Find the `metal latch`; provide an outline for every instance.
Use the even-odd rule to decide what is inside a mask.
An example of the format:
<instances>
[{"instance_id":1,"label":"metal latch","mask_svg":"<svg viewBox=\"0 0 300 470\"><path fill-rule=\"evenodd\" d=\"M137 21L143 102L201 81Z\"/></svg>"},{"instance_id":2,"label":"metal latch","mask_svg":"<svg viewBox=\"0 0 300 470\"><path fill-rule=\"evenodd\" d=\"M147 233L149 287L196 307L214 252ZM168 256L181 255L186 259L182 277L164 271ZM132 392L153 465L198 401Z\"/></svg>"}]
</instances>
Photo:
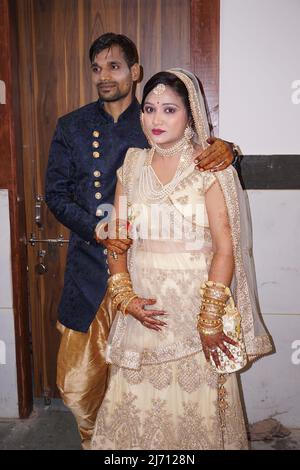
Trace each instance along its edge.
<instances>
[{"instance_id":1,"label":"metal latch","mask_svg":"<svg viewBox=\"0 0 300 470\"><path fill-rule=\"evenodd\" d=\"M27 243L31 244L31 246L35 246L38 243L46 243L52 245L57 245L62 247L65 243L69 243L69 240L64 239L63 237L64 236L60 234L57 238L51 239L53 238L45 239L37 239L34 233L31 233L31 235L29 239L28 238Z\"/></svg>"}]
</instances>

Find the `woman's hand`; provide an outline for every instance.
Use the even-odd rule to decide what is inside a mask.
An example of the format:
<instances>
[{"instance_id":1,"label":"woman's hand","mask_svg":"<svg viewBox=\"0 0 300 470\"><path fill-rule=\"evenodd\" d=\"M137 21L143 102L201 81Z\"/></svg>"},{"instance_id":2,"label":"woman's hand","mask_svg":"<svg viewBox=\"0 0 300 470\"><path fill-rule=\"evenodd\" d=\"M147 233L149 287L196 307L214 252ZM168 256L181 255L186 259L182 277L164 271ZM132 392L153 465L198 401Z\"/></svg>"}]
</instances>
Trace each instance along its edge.
<instances>
[{"instance_id":1,"label":"woman's hand","mask_svg":"<svg viewBox=\"0 0 300 470\"><path fill-rule=\"evenodd\" d=\"M126 310L126 313L131 314L135 318L142 323L142 325L150 329L153 329L157 331L161 331L161 327L165 326L168 324L153 317L156 316L161 315L167 315L166 311L158 310L146 310L144 305L152 305L156 303L156 299L146 299L138 297L130 302Z\"/></svg>"},{"instance_id":2,"label":"woman's hand","mask_svg":"<svg viewBox=\"0 0 300 470\"><path fill-rule=\"evenodd\" d=\"M108 251L109 252L114 253L114 252L120 255L122 255L126 253L126 252L130 247L132 243L132 240L128 239L121 239L123 240L117 239L112 239L108 238L104 240L99 239L95 237L97 243L101 243Z\"/></svg>"},{"instance_id":3,"label":"woman's hand","mask_svg":"<svg viewBox=\"0 0 300 470\"><path fill-rule=\"evenodd\" d=\"M237 346L236 342L222 332L212 335L204 335L200 334L200 337L202 344L205 357L208 362L210 361L210 354L214 362L217 367L220 367L220 362L217 350L220 349L226 354L229 359L234 360L234 357L224 343L228 343Z\"/></svg>"},{"instance_id":4,"label":"woman's hand","mask_svg":"<svg viewBox=\"0 0 300 470\"><path fill-rule=\"evenodd\" d=\"M131 247L132 241L128 236L128 231L127 222L117 219L111 222L111 226L107 223L99 223L95 230L94 237L97 242L102 244L108 251L113 252L121 255L125 253Z\"/></svg>"}]
</instances>

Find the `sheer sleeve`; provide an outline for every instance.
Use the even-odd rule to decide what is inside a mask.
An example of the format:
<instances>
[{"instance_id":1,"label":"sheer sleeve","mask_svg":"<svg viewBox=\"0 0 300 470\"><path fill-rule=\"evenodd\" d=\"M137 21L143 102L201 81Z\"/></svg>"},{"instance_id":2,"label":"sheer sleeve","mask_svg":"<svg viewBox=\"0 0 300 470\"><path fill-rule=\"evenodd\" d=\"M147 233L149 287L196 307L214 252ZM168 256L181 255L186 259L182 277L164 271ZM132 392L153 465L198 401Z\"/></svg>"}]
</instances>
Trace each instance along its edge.
<instances>
[{"instance_id":1,"label":"sheer sleeve","mask_svg":"<svg viewBox=\"0 0 300 470\"><path fill-rule=\"evenodd\" d=\"M126 186L126 184L128 172L131 166L132 160L133 159L137 149L135 148L129 148L126 153L123 164L117 171L117 178L119 182L120 182L122 186Z\"/></svg>"},{"instance_id":2,"label":"sheer sleeve","mask_svg":"<svg viewBox=\"0 0 300 470\"><path fill-rule=\"evenodd\" d=\"M228 213L233 247L234 259L234 278L231 286L236 305L242 316L242 325L245 341L247 353L251 360L260 356L270 353L273 347L271 339L262 320L258 298L254 263L252 252L252 233L251 216L246 192L242 188L236 171L231 165L224 170L214 173L222 189L226 204Z\"/></svg>"},{"instance_id":3,"label":"sheer sleeve","mask_svg":"<svg viewBox=\"0 0 300 470\"><path fill-rule=\"evenodd\" d=\"M208 171L207 171L203 173L203 190L205 194L210 188L217 180L216 176L212 173Z\"/></svg>"},{"instance_id":4,"label":"sheer sleeve","mask_svg":"<svg viewBox=\"0 0 300 470\"><path fill-rule=\"evenodd\" d=\"M124 180L123 173L123 166L121 166L117 171L117 179L119 183L120 181L121 185L123 185L123 178Z\"/></svg>"}]
</instances>

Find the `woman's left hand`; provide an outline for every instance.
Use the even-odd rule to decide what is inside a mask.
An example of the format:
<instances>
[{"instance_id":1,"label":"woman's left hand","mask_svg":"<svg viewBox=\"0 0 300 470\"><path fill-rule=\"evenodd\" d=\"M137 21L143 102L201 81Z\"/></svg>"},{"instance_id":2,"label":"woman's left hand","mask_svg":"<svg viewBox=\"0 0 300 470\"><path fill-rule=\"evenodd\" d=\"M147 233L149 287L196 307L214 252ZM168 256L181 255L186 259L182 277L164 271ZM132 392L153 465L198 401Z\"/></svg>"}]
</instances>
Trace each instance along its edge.
<instances>
[{"instance_id":1,"label":"woman's left hand","mask_svg":"<svg viewBox=\"0 0 300 470\"><path fill-rule=\"evenodd\" d=\"M210 354L214 362L217 367L220 367L220 362L217 350L220 349L227 355L229 359L234 360L233 356L227 347L226 348L225 342L231 344L235 346L238 344L224 333L221 332L214 335L202 335L200 332L200 337L202 344L205 357L208 362L210 361Z\"/></svg>"},{"instance_id":2,"label":"woman's left hand","mask_svg":"<svg viewBox=\"0 0 300 470\"><path fill-rule=\"evenodd\" d=\"M230 165L233 163L234 157L231 145L227 142L221 139L213 137L211 137L206 140L210 145L195 158L196 168L201 171L211 170L212 171L218 171L226 169Z\"/></svg>"}]
</instances>

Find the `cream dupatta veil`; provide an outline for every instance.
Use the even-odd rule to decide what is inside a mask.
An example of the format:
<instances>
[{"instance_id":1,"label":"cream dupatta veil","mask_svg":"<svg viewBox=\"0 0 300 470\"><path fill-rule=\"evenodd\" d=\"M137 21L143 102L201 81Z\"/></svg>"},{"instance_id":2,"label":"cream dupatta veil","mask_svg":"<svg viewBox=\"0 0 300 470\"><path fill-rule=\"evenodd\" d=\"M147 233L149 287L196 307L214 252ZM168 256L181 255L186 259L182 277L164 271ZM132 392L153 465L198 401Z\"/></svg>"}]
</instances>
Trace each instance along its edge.
<instances>
[{"instance_id":1,"label":"cream dupatta veil","mask_svg":"<svg viewBox=\"0 0 300 470\"><path fill-rule=\"evenodd\" d=\"M252 226L249 205L246 193L242 188L236 170L224 175L224 171L214 173L222 189L227 207L231 229L233 246L235 271L231 287L236 305L241 314L243 331L247 354L250 361L255 359L272 351L272 343L261 318L252 250ZM204 99L197 79L192 73L179 68L168 70L183 81L188 91L191 109L196 133L195 138L196 142L204 148L208 145L206 141L210 134L208 119Z\"/></svg>"}]
</instances>

